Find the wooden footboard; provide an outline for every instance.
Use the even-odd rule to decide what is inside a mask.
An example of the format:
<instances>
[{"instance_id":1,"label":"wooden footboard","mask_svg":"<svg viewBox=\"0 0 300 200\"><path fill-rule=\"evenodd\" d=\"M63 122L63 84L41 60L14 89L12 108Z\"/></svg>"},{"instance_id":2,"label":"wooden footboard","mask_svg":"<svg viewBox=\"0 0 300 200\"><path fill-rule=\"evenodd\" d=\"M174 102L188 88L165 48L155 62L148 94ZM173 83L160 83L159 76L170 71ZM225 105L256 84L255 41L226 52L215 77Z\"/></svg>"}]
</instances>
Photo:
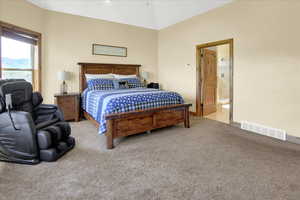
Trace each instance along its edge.
<instances>
[{"instance_id":1,"label":"wooden footboard","mask_svg":"<svg viewBox=\"0 0 300 200\"><path fill-rule=\"evenodd\" d=\"M127 136L132 135L159 128L175 125L180 123L184 123L185 127L188 128L190 127L189 111L190 104L179 104L175 105L157 108L151 109L141 110L130 112L116 114L106 115L107 125L107 130L106 134L107 140L107 148L110 149L114 148L113 141L115 138ZM84 116L88 119L94 121L95 125L99 126L98 122L95 121L91 116L84 112Z\"/></svg>"}]
</instances>

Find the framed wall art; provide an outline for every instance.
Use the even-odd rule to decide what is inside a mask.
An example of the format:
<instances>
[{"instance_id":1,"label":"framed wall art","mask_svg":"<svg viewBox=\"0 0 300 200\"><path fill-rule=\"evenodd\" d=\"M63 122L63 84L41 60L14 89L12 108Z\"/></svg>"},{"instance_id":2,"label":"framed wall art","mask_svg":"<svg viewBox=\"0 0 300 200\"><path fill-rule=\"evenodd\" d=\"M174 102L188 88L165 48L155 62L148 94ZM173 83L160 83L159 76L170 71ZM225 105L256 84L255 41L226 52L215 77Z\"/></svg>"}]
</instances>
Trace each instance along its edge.
<instances>
[{"instance_id":1,"label":"framed wall art","mask_svg":"<svg viewBox=\"0 0 300 200\"><path fill-rule=\"evenodd\" d=\"M126 47L122 47L106 45L97 44L93 44L93 48L92 46L93 51L93 55L97 55L114 56L123 57L127 57L127 49Z\"/></svg>"}]
</instances>

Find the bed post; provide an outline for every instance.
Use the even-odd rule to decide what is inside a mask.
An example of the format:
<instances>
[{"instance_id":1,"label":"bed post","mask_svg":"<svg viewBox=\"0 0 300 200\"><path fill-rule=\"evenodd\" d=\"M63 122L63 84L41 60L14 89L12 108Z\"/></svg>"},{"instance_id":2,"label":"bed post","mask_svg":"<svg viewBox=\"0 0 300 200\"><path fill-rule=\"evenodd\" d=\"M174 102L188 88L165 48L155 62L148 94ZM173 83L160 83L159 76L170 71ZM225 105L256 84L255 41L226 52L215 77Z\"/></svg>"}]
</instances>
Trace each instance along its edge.
<instances>
[{"instance_id":1,"label":"bed post","mask_svg":"<svg viewBox=\"0 0 300 200\"><path fill-rule=\"evenodd\" d=\"M185 113L184 111L185 115L184 124L185 128L190 128L190 119L189 106L186 106L185 109Z\"/></svg>"},{"instance_id":2,"label":"bed post","mask_svg":"<svg viewBox=\"0 0 300 200\"><path fill-rule=\"evenodd\" d=\"M107 120L107 128L106 137L107 149L112 149L114 148L113 141L113 129L114 131L113 127L114 129L113 124L113 119L109 119L111 120Z\"/></svg>"}]
</instances>

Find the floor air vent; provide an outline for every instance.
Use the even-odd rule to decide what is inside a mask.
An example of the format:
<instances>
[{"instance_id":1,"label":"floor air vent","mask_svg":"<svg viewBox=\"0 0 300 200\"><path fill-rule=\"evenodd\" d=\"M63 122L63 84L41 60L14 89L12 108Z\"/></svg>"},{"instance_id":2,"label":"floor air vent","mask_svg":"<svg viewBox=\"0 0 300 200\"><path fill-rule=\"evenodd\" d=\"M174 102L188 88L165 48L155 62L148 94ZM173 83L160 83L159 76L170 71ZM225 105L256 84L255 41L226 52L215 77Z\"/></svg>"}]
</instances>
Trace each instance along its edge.
<instances>
[{"instance_id":1,"label":"floor air vent","mask_svg":"<svg viewBox=\"0 0 300 200\"><path fill-rule=\"evenodd\" d=\"M269 127L265 126L250 122L244 121L241 124L241 128L245 130L257 133L263 135L271 137L282 140L286 141L286 131Z\"/></svg>"}]
</instances>

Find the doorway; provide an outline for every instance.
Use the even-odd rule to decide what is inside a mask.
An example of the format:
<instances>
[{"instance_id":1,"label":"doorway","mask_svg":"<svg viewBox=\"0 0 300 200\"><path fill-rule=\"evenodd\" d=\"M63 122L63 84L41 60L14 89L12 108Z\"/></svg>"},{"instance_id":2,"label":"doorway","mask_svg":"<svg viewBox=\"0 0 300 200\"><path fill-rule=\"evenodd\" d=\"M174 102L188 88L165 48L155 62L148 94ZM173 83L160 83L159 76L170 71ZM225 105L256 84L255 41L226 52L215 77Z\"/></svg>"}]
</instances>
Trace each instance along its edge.
<instances>
[{"instance_id":1,"label":"doorway","mask_svg":"<svg viewBox=\"0 0 300 200\"><path fill-rule=\"evenodd\" d=\"M200 45L197 46L197 92L196 111L196 115L229 124L233 123L233 39L229 39Z\"/></svg>"}]
</instances>

